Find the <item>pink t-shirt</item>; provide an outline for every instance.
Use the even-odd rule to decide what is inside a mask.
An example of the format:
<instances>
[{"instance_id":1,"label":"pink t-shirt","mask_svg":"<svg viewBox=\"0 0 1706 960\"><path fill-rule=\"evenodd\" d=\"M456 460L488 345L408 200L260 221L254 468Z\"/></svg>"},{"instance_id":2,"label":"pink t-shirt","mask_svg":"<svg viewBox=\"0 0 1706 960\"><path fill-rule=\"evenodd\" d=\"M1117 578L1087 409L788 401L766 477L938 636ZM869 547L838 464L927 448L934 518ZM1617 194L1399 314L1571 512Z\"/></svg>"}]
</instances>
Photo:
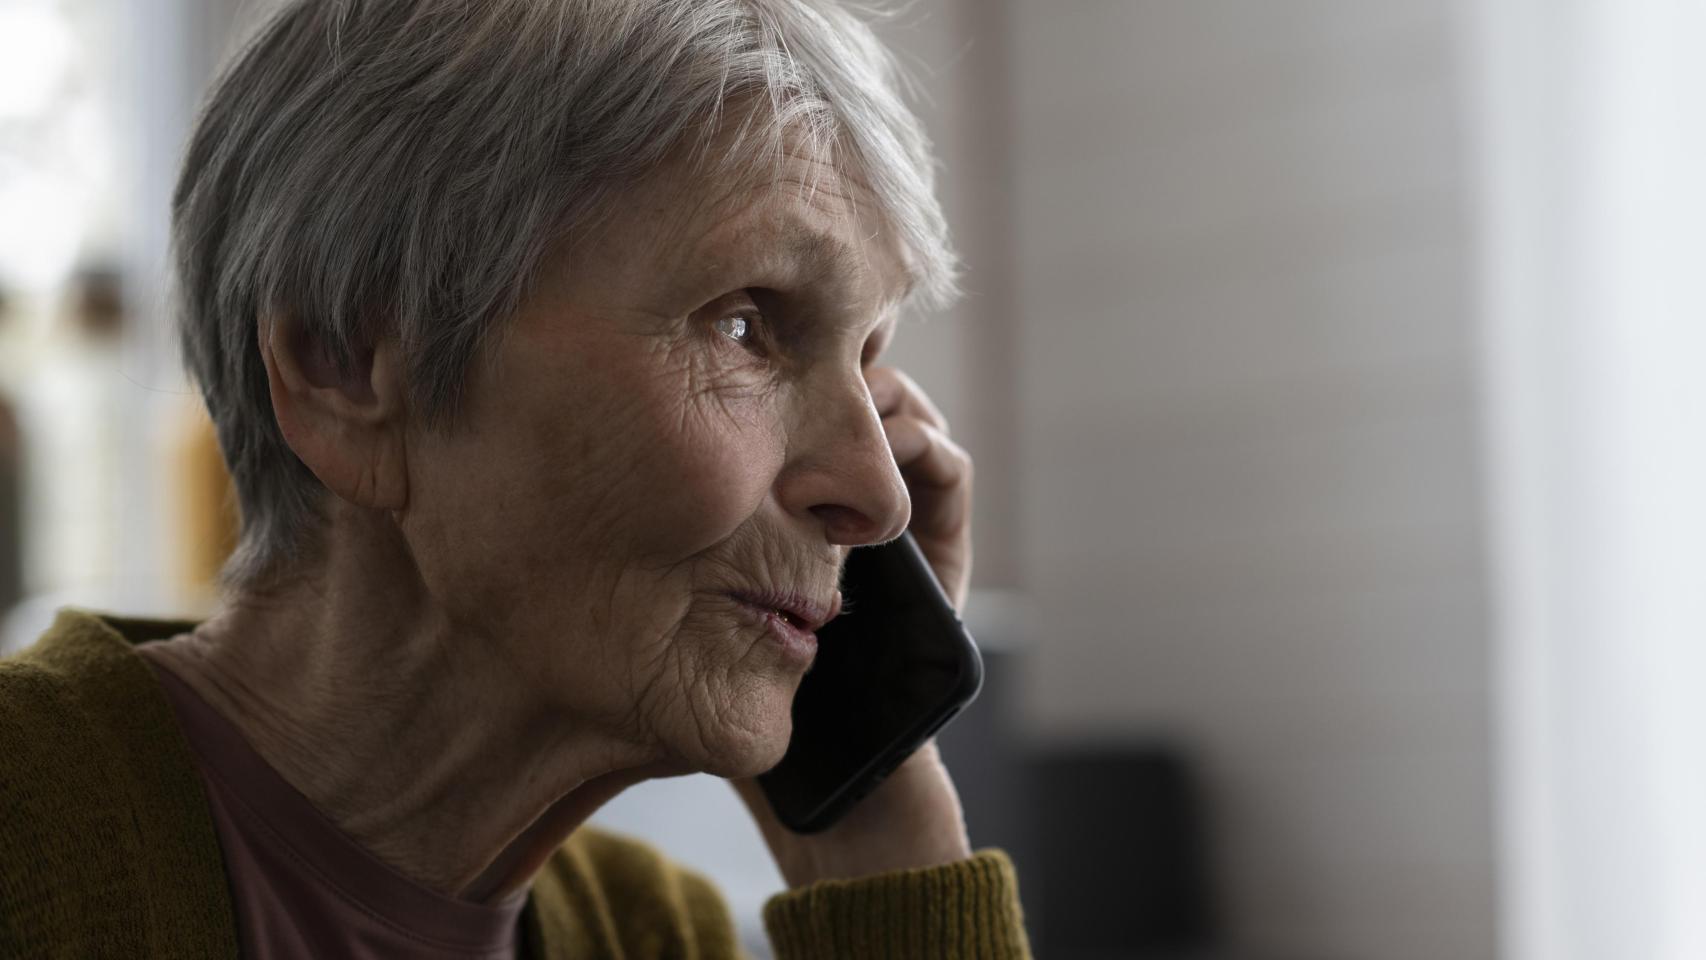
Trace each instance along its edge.
<instances>
[{"instance_id":1,"label":"pink t-shirt","mask_svg":"<svg viewBox=\"0 0 1706 960\"><path fill-rule=\"evenodd\" d=\"M260 757L236 728L155 657L144 656L159 677L197 759L223 854L235 909L242 956L259 960L336 957L363 960L404 957L443 960L512 960L520 954L519 918L528 898L524 889L495 904L480 904L449 897L412 882L367 852L341 831Z\"/></svg>"}]
</instances>

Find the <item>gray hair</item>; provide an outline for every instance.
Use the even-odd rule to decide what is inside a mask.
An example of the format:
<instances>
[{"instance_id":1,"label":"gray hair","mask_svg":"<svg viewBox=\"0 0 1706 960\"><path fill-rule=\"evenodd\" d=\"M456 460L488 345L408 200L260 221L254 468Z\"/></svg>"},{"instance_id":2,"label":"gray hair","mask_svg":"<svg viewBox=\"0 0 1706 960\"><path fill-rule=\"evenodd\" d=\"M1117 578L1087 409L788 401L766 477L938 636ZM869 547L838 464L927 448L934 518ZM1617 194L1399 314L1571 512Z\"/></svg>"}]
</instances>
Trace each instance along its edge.
<instances>
[{"instance_id":1,"label":"gray hair","mask_svg":"<svg viewBox=\"0 0 1706 960\"><path fill-rule=\"evenodd\" d=\"M831 0L292 0L271 17L229 65L200 116L173 200L173 237L183 309L181 336L186 365L201 387L234 481L243 528L224 575L228 585L248 586L294 569L319 543L326 491L286 444L272 410L258 339L268 317L289 316L304 326L345 370L381 338L396 338L413 408L439 430L453 426L468 365L482 345L520 306L546 251L558 237L594 222L616 190L639 181L747 106L731 163L779 169L785 137L803 133L832 154L835 168L861 177L913 259L917 299L940 305L953 296L956 264L933 190L933 162L926 134L899 94L904 76L865 22Z\"/></svg>"}]
</instances>

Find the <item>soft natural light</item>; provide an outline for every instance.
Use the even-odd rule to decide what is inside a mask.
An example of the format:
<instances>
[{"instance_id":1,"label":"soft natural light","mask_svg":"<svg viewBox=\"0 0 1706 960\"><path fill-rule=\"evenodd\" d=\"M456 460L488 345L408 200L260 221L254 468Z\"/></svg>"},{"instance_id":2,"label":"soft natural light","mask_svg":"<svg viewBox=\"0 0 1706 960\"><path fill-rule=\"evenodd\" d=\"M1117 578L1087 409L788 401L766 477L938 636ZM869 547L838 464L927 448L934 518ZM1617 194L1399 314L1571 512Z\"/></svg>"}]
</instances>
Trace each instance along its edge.
<instances>
[{"instance_id":1,"label":"soft natural light","mask_svg":"<svg viewBox=\"0 0 1706 960\"><path fill-rule=\"evenodd\" d=\"M1648 960L1697 960L1706 950L1706 696L1706 283L1699 261L1706 248L1706 117L1697 109L1706 69L1697 51L1706 16L1700 5L1596 0L1566 6L1510 0L1481 9L1481 77L1490 95L1482 129L1488 190L1485 261L1489 315L1489 455L1497 528L1506 940L1512 960L1638 957Z\"/></svg>"},{"instance_id":2,"label":"soft natural light","mask_svg":"<svg viewBox=\"0 0 1706 960\"><path fill-rule=\"evenodd\" d=\"M49 103L63 80L72 49L69 32L54 4L21 0L8 0L0 9L0 120L38 115Z\"/></svg>"},{"instance_id":3,"label":"soft natural light","mask_svg":"<svg viewBox=\"0 0 1706 960\"><path fill-rule=\"evenodd\" d=\"M65 277L75 259L83 236L92 182L90 171L99 169L102 143L90 143L89 122L72 123L88 111L71 90L74 42L59 6L40 0L10 0L0 7L0 283L45 292ZM94 154L82 152L92 145L98 149Z\"/></svg>"},{"instance_id":4,"label":"soft natural light","mask_svg":"<svg viewBox=\"0 0 1706 960\"><path fill-rule=\"evenodd\" d=\"M71 270L82 236L87 194L84 184L37 170L0 171L0 245L0 279L27 290L48 290Z\"/></svg>"}]
</instances>

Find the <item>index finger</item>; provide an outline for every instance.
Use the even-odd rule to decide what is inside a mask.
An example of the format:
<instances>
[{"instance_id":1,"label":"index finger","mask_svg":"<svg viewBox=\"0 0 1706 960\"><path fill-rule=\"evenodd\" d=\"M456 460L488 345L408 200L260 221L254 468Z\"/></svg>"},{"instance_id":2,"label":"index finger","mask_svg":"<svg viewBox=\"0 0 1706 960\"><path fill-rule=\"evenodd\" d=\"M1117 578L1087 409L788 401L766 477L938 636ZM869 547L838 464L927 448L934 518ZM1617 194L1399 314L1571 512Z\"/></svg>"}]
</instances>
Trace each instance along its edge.
<instances>
[{"instance_id":1,"label":"index finger","mask_svg":"<svg viewBox=\"0 0 1706 960\"><path fill-rule=\"evenodd\" d=\"M873 367L866 371L866 377L873 401L881 418L886 419L896 414L908 415L925 422L945 434L949 432L946 419L925 391L908 375L894 367Z\"/></svg>"}]
</instances>

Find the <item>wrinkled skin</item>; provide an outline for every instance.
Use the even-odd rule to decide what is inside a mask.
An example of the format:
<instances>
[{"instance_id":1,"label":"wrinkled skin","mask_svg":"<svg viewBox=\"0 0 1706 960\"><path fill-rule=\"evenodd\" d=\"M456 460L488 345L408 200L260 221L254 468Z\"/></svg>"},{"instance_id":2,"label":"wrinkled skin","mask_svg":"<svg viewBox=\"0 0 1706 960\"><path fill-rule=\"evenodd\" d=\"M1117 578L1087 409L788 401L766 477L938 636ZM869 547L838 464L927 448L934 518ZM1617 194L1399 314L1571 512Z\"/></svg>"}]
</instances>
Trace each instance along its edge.
<instances>
[{"instance_id":1,"label":"wrinkled skin","mask_svg":"<svg viewBox=\"0 0 1706 960\"><path fill-rule=\"evenodd\" d=\"M473 384L465 429L412 441L410 503L401 523L430 589L448 600L452 618L508 647L537 693L620 736L659 744L686 767L725 775L756 774L779 760L787 743L789 705L800 673L784 664L764 628L729 597L729 590L775 586L827 601L836 592L839 566L849 545L892 539L909 521L909 501L864 380L861 360L874 357L891 333L897 276L894 255L872 242L870 271L849 277L817 276L775 257L776 237L791 220L859 239L838 195L821 188L809 204L785 188L721 215L693 217L669 190L659 191L595 240L561 256L575 267L550 277ZM738 342L714 326L723 317L747 318L749 343Z\"/></svg>"},{"instance_id":2,"label":"wrinkled skin","mask_svg":"<svg viewBox=\"0 0 1706 960\"><path fill-rule=\"evenodd\" d=\"M705 770L737 783L790 884L952 860L969 854L957 797L932 745L919 753L835 832L803 839L781 830L748 778L777 763L789 741L791 701L804 671L729 592L777 588L831 603L848 549L913 531L956 603L963 601L970 568L970 463L923 392L900 372L878 366L908 281L905 253L872 217L861 185L797 150L782 183L714 192L680 166L627 193L602 229L561 243L520 314L475 363L455 430L430 430L410 416L394 343L382 343L354 376L331 369L283 317L268 326L265 351L275 410L289 443L332 493L326 555L285 585L233 598L228 610L192 635L153 649L241 727L263 756L355 838L410 877L444 891L484 900L523 886L551 850L607 797L644 778ZM745 319L745 335L722 320Z\"/></svg>"}]
</instances>

